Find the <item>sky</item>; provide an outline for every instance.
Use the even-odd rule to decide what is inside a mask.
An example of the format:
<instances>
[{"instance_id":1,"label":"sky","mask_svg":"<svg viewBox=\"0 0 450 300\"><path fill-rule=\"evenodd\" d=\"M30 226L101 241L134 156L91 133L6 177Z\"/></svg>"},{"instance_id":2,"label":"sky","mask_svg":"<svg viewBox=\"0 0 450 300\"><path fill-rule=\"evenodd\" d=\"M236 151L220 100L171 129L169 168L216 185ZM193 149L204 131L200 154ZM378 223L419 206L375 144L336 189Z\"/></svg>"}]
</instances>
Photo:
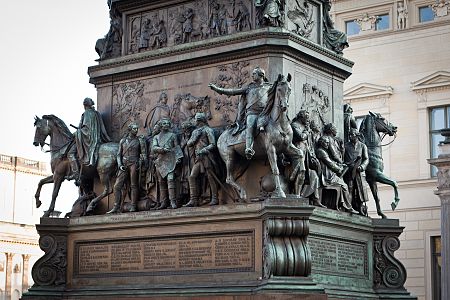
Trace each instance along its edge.
<instances>
[{"instance_id":1,"label":"sky","mask_svg":"<svg viewBox=\"0 0 450 300\"><path fill-rule=\"evenodd\" d=\"M1 89L0 100L0 154L23 157L34 160L49 162L50 154L41 152L39 147L32 146L35 130L33 124L35 115L53 114L65 121L67 125L72 124L78 125L83 109L82 101L86 97L90 97L96 102L96 89L89 81L87 70L89 66L98 64L95 60L98 56L94 48L96 40L103 37L109 31L109 16L107 0L16 0L12 1L0 0L2 15L0 19L0 85ZM44 207L50 203L44 199ZM63 186L74 185L66 182Z\"/></svg>"}]
</instances>

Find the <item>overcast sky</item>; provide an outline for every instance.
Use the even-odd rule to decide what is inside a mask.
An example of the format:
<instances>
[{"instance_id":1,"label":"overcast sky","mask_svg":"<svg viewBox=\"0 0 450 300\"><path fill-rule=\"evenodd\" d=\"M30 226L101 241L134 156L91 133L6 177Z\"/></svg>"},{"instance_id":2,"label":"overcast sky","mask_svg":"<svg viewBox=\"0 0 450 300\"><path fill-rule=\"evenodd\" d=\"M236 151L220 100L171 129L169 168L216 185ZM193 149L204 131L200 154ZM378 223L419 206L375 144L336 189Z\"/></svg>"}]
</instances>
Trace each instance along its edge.
<instances>
[{"instance_id":1,"label":"overcast sky","mask_svg":"<svg viewBox=\"0 0 450 300\"><path fill-rule=\"evenodd\" d=\"M107 0L21 0L5 1L1 0L2 15L0 19L0 100L0 153L48 162L50 158L49 153L42 153L39 148L32 145L35 130L33 124L35 115L55 114L68 124L78 124L83 110L82 102L85 97L91 97L96 103L96 89L89 82L87 71L88 66L95 65L98 56L94 49L96 40L104 36L109 28L109 16ZM76 190L71 183L65 182L56 206L56 210L68 211L76 197ZM49 195L52 188L50 184L43 189L43 206L46 210L50 202Z\"/></svg>"},{"instance_id":2,"label":"overcast sky","mask_svg":"<svg viewBox=\"0 0 450 300\"><path fill-rule=\"evenodd\" d=\"M0 72L1 84L0 153L40 160L49 160L49 155L41 153L39 148L32 146L34 134L34 115L55 114L68 124L78 124L83 110L82 102L85 97L90 97L96 100L96 89L89 81L87 70L88 66L95 65L98 57L94 49L96 40L104 36L109 28L109 20L107 0L15 0L13 1L2 1L2 16L0 20Z\"/></svg>"}]
</instances>

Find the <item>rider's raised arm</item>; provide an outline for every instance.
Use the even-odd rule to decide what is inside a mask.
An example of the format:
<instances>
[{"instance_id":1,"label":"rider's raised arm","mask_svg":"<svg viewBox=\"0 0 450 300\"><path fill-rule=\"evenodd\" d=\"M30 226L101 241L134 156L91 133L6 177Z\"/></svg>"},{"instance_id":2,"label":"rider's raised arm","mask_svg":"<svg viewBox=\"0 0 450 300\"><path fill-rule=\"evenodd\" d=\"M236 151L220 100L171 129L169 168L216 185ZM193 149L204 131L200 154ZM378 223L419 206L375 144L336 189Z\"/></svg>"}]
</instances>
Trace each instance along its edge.
<instances>
[{"instance_id":1,"label":"rider's raised arm","mask_svg":"<svg viewBox=\"0 0 450 300\"><path fill-rule=\"evenodd\" d=\"M245 94L247 90L247 88L243 88L229 89L221 88L217 86L214 84L210 83L209 86L212 90L216 91L217 93L226 95L231 96Z\"/></svg>"}]
</instances>

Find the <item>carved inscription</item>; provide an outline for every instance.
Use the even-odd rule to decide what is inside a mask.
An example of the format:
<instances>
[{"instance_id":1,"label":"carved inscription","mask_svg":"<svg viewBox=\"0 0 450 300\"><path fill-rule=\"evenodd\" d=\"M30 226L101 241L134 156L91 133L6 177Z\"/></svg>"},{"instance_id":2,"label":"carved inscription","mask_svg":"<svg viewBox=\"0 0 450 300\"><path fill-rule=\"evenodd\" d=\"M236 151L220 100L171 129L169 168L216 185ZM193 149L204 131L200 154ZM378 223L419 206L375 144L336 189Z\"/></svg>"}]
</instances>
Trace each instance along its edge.
<instances>
[{"instance_id":1,"label":"carved inscription","mask_svg":"<svg viewBox=\"0 0 450 300\"><path fill-rule=\"evenodd\" d=\"M101 276L109 274L115 275L135 273L152 275L165 274L203 273L216 272L247 272L254 271L254 236L253 232L228 235L185 237L178 237L171 239L147 239L116 241L103 241L89 244L81 242L76 244L75 272L78 277L88 276Z\"/></svg>"},{"instance_id":2,"label":"carved inscription","mask_svg":"<svg viewBox=\"0 0 450 300\"><path fill-rule=\"evenodd\" d=\"M367 245L362 243L328 240L317 238L310 238L309 243L311 248L312 262L312 271L324 271L329 273L344 274L355 276L364 276L368 274L367 263Z\"/></svg>"}]
</instances>

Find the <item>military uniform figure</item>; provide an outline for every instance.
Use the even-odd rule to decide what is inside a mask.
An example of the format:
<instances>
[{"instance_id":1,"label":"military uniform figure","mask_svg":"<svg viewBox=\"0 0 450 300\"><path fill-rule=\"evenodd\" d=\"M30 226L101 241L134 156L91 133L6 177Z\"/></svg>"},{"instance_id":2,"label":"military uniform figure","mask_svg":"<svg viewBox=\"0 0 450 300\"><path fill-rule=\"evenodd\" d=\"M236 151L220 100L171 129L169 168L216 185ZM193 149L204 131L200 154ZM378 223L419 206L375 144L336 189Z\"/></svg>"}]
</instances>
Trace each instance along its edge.
<instances>
[{"instance_id":1,"label":"military uniform figure","mask_svg":"<svg viewBox=\"0 0 450 300\"><path fill-rule=\"evenodd\" d=\"M171 121L168 119L163 119L159 121L160 129L160 133L153 138L152 145L152 151L156 156L155 161L156 173L161 196L160 204L156 209L166 209L169 205L169 199L170 201L170 206L174 209L178 207L176 199L176 189L174 173L176 165L180 163L183 156L183 154L179 145L177 137L174 133L170 131L171 127Z\"/></svg>"},{"instance_id":2,"label":"military uniform figure","mask_svg":"<svg viewBox=\"0 0 450 300\"><path fill-rule=\"evenodd\" d=\"M218 87L212 83L208 84L210 88L218 93L230 96L237 95L242 95L238 108L237 121L238 128L241 127L241 123L245 120L246 130L246 145L245 154L247 159L251 159L255 153L253 146L254 138L259 115L262 113L267 103L267 97L263 96L267 94L272 85L266 82L265 71L258 67L254 69L252 74L253 82L246 87L235 89L225 89Z\"/></svg>"},{"instance_id":3,"label":"military uniform figure","mask_svg":"<svg viewBox=\"0 0 450 300\"><path fill-rule=\"evenodd\" d=\"M211 198L210 205L215 205L219 204L218 198L217 177L215 173L215 164L213 151L216 147L216 142L213 130L208 126L206 116L204 113L197 113L195 117L197 128L192 133L191 137L188 142L187 145L194 148L195 159L190 176L189 175L190 201L185 206L189 207L198 206L199 204L199 190L198 179L201 174L206 174L211 192Z\"/></svg>"},{"instance_id":4,"label":"military uniform figure","mask_svg":"<svg viewBox=\"0 0 450 300\"><path fill-rule=\"evenodd\" d=\"M368 200L368 196L363 181L362 174L369 164L368 151L367 146L358 140L360 134L357 129L352 128L349 133L349 142L345 144L345 151L344 162L349 168L345 174L344 179L348 186L350 194L352 198L352 204L355 209L358 210L361 215L367 215L365 204Z\"/></svg>"},{"instance_id":5,"label":"military uniform figure","mask_svg":"<svg viewBox=\"0 0 450 300\"><path fill-rule=\"evenodd\" d=\"M122 192L126 180L129 180L131 192L131 205L130 212L135 212L137 209L137 203L139 196L139 181L140 163L146 159L146 154L143 150L141 140L137 137L138 127L137 123L130 123L128 127L128 132L127 136L121 139L119 143L119 149L117 154L118 174L114 188L115 203L113 209L107 213L116 213L120 211Z\"/></svg>"}]
</instances>

